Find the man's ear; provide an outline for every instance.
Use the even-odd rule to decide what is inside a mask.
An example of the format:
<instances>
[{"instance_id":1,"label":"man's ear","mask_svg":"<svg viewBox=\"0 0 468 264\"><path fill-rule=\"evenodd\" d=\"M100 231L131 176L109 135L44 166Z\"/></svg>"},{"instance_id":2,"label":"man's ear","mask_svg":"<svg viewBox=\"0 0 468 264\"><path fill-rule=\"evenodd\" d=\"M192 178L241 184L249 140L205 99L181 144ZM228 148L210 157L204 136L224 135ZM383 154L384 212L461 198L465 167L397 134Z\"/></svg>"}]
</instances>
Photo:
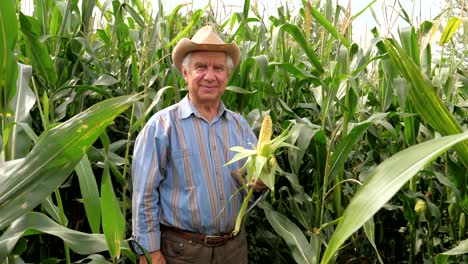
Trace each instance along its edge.
<instances>
[{"instance_id":1,"label":"man's ear","mask_svg":"<svg viewBox=\"0 0 468 264\"><path fill-rule=\"evenodd\" d=\"M182 74L185 80L187 80L188 75L188 71L187 71L186 67L182 67Z\"/></svg>"}]
</instances>

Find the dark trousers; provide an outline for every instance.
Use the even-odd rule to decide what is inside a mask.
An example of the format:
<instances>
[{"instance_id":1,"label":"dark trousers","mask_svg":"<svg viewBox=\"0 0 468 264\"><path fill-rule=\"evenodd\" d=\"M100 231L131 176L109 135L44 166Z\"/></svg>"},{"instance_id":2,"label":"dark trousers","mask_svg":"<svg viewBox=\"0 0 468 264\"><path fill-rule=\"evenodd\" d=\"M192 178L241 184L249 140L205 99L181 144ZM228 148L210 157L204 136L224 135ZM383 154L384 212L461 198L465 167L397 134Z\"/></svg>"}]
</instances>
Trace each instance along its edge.
<instances>
[{"instance_id":1,"label":"dark trousers","mask_svg":"<svg viewBox=\"0 0 468 264\"><path fill-rule=\"evenodd\" d=\"M203 264L207 263L218 264L247 264L247 242L245 232L242 228L238 235L222 245L214 247L208 246L185 239L178 234L169 230L163 230L161 236L161 251L165 258L167 264L172 264L199 263Z\"/></svg>"}]
</instances>

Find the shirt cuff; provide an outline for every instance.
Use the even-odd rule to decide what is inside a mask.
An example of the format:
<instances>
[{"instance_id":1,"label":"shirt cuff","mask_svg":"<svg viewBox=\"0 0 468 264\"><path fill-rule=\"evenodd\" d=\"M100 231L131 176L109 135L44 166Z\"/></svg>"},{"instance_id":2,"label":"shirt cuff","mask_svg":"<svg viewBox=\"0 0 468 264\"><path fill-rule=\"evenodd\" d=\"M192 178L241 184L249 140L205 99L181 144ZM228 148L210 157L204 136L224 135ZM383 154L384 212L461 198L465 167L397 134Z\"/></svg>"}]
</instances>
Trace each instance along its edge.
<instances>
[{"instance_id":1,"label":"shirt cuff","mask_svg":"<svg viewBox=\"0 0 468 264\"><path fill-rule=\"evenodd\" d=\"M156 231L147 233L143 235L134 235L134 240L143 248L149 252L160 250L161 244L161 234L160 229ZM142 255L143 253L141 249L137 246L134 247L134 248L137 254Z\"/></svg>"}]
</instances>

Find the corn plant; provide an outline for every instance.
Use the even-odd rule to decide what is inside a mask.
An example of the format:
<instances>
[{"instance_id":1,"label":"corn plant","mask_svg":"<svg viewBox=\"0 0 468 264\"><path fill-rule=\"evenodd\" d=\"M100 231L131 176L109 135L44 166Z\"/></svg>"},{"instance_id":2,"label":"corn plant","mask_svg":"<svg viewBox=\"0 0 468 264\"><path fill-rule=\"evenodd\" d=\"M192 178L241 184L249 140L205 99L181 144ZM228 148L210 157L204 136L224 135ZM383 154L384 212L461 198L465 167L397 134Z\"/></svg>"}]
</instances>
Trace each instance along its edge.
<instances>
[{"instance_id":1,"label":"corn plant","mask_svg":"<svg viewBox=\"0 0 468 264\"><path fill-rule=\"evenodd\" d=\"M284 142L292 135L286 130L276 138L272 139L272 122L271 118L267 113L263 118L258 140L257 146L254 151L240 146L232 147L231 150L238 152L226 165L228 165L243 159L247 159L242 169L247 169L247 188L250 183L255 184L260 180L270 189L274 191L275 179L276 173L281 173L282 171L278 166L275 156L275 152L282 147L290 147L294 148L294 146ZM242 204L236 220L235 227L232 234L237 235L240 229L245 212L254 192L254 188L250 188ZM241 175L245 174L241 170Z\"/></svg>"},{"instance_id":2,"label":"corn plant","mask_svg":"<svg viewBox=\"0 0 468 264\"><path fill-rule=\"evenodd\" d=\"M330 1L302 1L301 6L279 5L274 15L266 16L253 1L245 1L240 11L220 17L214 3L196 11L187 3L166 11L161 0L154 9L145 0L119 1L35 0L30 14L21 11L13 0L0 1L0 116L1 120L0 211L0 261L44 262L58 260L68 262L93 261L136 262L137 257L130 249L128 227L131 191L129 170L134 137L152 113L180 100L187 93L184 81L171 62L171 49L181 37L189 37L204 24L216 24L226 41L236 41L242 49L242 63L234 70L223 98L227 107L244 115L255 131L259 133L264 115L269 114L272 120L272 134L278 136L252 150L233 149L239 159L245 159L247 175L261 179L270 190L246 218L242 211L237 219L246 225L250 247L249 259L254 263L344 263L348 261L396 263L420 263L434 260L438 263L459 263L466 260L467 170L466 102L468 97L465 58L456 49L454 38L466 27L462 14L455 14L450 6L431 20L415 23L410 13L396 4L392 7L408 25L393 35L382 34L378 28L371 29L369 43L359 44L353 41L353 21L366 10L376 11L375 1L370 1L364 9L356 11Z\"/></svg>"}]
</instances>

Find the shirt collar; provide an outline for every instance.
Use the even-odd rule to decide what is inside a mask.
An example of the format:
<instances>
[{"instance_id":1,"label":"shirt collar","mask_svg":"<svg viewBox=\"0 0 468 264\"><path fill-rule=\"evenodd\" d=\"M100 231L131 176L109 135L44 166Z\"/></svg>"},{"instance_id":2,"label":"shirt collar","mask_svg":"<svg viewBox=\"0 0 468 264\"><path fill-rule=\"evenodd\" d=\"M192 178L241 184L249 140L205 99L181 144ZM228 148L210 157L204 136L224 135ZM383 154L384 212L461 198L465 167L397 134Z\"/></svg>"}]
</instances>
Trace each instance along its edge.
<instances>
[{"instance_id":1,"label":"shirt collar","mask_svg":"<svg viewBox=\"0 0 468 264\"><path fill-rule=\"evenodd\" d=\"M199 112L190 100L189 99L187 94L180 102L179 115L181 119L184 119L189 117L193 114L197 117L202 118ZM217 118L223 115L227 116L228 118L230 117L227 113L227 109L222 101L221 100Z\"/></svg>"}]
</instances>

